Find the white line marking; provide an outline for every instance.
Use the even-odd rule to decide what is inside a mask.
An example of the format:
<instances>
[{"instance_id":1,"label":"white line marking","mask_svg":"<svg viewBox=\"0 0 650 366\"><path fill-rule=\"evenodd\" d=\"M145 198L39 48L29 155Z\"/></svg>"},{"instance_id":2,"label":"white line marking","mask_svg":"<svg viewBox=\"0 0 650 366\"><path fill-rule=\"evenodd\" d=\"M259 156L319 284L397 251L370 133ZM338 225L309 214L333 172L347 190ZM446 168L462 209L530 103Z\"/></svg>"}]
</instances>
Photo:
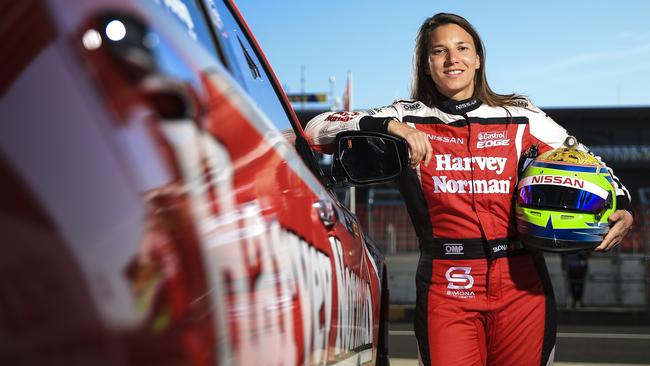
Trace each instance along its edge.
<instances>
[{"instance_id":1,"label":"white line marking","mask_svg":"<svg viewBox=\"0 0 650 366\"><path fill-rule=\"evenodd\" d=\"M414 331L393 330L389 330L389 335L394 336L415 336Z\"/></svg>"},{"instance_id":2,"label":"white line marking","mask_svg":"<svg viewBox=\"0 0 650 366\"><path fill-rule=\"evenodd\" d=\"M557 337L562 338L590 338L613 339L629 339L646 340L650 340L650 334L628 334L606 333L557 333Z\"/></svg>"},{"instance_id":3,"label":"white line marking","mask_svg":"<svg viewBox=\"0 0 650 366\"><path fill-rule=\"evenodd\" d=\"M367 349L358 353L351 355L347 358L339 361L329 365L334 366L351 366L364 365L372 360L372 349Z\"/></svg>"},{"instance_id":4,"label":"white line marking","mask_svg":"<svg viewBox=\"0 0 650 366\"><path fill-rule=\"evenodd\" d=\"M640 340L650 340L650 334L629 334L607 333L557 333L557 338L573 338L596 339L617 339ZM414 331L400 330L390 330L388 335L395 336L415 336Z\"/></svg>"},{"instance_id":5,"label":"white line marking","mask_svg":"<svg viewBox=\"0 0 650 366\"><path fill-rule=\"evenodd\" d=\"M554 366L616 366L650 366L647 364L613 364L609 363L605 364L601 363L581 362L554 362ZM390 359L391 366L418 366L418 359L394 358Z\"/></svg>"}]
</instances>

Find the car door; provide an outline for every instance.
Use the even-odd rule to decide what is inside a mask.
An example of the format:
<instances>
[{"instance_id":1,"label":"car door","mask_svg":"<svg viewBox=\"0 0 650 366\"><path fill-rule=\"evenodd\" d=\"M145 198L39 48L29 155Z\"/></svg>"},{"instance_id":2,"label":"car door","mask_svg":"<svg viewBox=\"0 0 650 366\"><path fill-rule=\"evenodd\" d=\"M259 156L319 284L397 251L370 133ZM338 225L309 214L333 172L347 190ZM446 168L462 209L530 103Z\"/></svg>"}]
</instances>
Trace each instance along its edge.
<instances>
[{"instance_id":1,"label":"car door","mask_svg":"<svg viewBox=\"0 0 650 366\"><path fill-rule=\"evenodd\" d=\"M377 276L369 278L365 250L353 218L317 180L278 130L292 128L292 117L273 76L232 4L207 1L202 3L187 1L187 9L205 10L217 40L213 47L206 47L200 35L202 17L198 13L190 22L165 4L150 6L152 15L162 9L180 22L184 31L169 32L173 44L199 76L202 89L195 85L193 91L203 102L203 119L197 124L163 123L163 131L176 150L185 181L189 184L201 241L207 275L210 281L219 359L240 364L281 363L291 364L298 363L317 364L362 353L364 362L372 359L373 325L378 304L371 292L370 280L377 282ZM192 135L201 143L178 142L178 136ZM230 73L209 61L219 55ZM251 348L276 350L270 354L247 352ZM208 51L204 62L199 56L203 54L192 46ZM210 198L218 208L205 209ZM180 62L171 62L177 74ZM198 187L195 182L205 182L205 187ZM182 129L193 130L183 134Z\"/></svg>"},{"instance_id":2,"label":"car door","mask_svg":"<svg viewBox=\"0 0 650 366\"><path fill-rule=\"evenodd\" d=\"M298 172L306 170L289 144L223 66L205 25L202 9L197 2L166 2L144 1L139 4L147 18L120 11L98 12L79 33L83 36L94 29L112 29L119 22L118 44L107 43L105 51L92 45L82 53L102 88L111 96L109 103L120 115L133 115L138 109L153 109L154 114L145 117L145 128L159 151L166 159L172 180L166 184L149 187L144 196L158 219L151 226L161 227L185 247L198 247L200 262L191 265L181 259L188 248L166 248L164 239L145 246L129 268L134 295L143 308L139 312L154 320L141 324L146 328L172 334L169 346L194 363L208 362L212 355L222 364L283 364L320 363L327 355L326 339L330 320L332 268L323 250L330 246L326 236L314 237L315 226L323 226L316 203L327 195L325 191L314 192L307 187ZM139 181L150 168L136 156L143 151L128 137L123 142L118 132L114 137L132 149L122 157ZM152 294L139 290L158 276L171 276L169 290ZM145 351L135 346L136 359L148 361ZM196 267L201 269L207 281L195 278ZM162 267L161 273L149 274L151 267ZM125 86L119 87L125 74L130 75ZM138 122L126 121L123 130ZM204 329L206 322L210 325L211 334ZM150 257L163 259L152 263ZM267 352L248 352L253 349Z\"/></svg>"},{"instance_id":3,"label":"car door","mask_svg":"<svg viewBox=\"0 0 650 366\"><path fill-rule=\"evenodd\" d=\"M355 217L328 192L318 195L319 199L314 203L320 214L335 216L323 225L314 225L314 239L328 237L330 242L329 251L330 260L334 261L335 284L333 290L335 297L329 344L342 358L352 349L361 350L367 349L371 351L363 353L364 359L372 353L373 331L373 319L378 319L375 312L379 307L377 296L379 290L377 270L374 262L370 260L365 246L361 237L358 222ZM231 65L239 65L241 72L232 74L239 75L239 82L268 114L278 129L293 128L300 135L301 130L280 88L261 51L232 3L206 0L209 9L226 57ZM323 191L322 186L312 180L309 171L302 175L309 189L316 192Z\"/></svg>"},{"instance_id":4,"label":"car door","mask_svg":"<svg viewBox=\"0 0 650 366\"><path fill-rule=\"evenodd\" d=\"M377 296L375 277L367 276L366 252L352 218L323 186L279 130L293 127L294 118L276 81L232 4L194 1L123 0L94 2L53 0L48 4L58 38L47 56L56 61L57 81L71 85L69 95L56 95L67 104L50 107L62 115L49 119L40 112L39 119L65 122L70 129L50 128L52 157L42 157L62 170L67 194L76 188L83 199L70 204L54 194L61 187L39 182L57 220L71 225L60 226L90 297L88 301L99 319L92 325L102 329L122 357L138 364L207 364L268 365L320 364L364 355L363 361L371 361L374 316ZM218 17L230 16L238 30L234 33L219 25ZM66 335L66 340L77 344L86 327ZM64 149L59 148L73 132L82 137ZM90 167L95 176L85 184L75 176L85 176ZM225 45L229 40L239 56L229 57ZM38 63L34 79L47 71L46 64ZM101 149L103 160L96 160Z\"/></svg>"}]
</instances>

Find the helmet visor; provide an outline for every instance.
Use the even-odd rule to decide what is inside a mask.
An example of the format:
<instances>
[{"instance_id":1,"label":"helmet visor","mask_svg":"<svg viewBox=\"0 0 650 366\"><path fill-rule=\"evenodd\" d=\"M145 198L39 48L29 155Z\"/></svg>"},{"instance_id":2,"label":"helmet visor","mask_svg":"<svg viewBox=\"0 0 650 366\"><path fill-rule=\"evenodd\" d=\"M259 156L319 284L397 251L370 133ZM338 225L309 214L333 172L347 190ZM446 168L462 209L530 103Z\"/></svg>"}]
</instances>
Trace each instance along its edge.
<instances>
[{"instance_id":1,"label":"helmet visor","mask_svg":"<svg viewBox=\"0 0 650 366\"><path fill-rule=\"evenodd\" d=\"M522 206L537 208L547 208L564 209L574 211L587 212L596 214L601 212L608 208L610 197L604 198L591 192L585 190L563 186L553 185L536 184L522 187L519 191L518 198L518 203Z\"/></svg>"}]
</instances>

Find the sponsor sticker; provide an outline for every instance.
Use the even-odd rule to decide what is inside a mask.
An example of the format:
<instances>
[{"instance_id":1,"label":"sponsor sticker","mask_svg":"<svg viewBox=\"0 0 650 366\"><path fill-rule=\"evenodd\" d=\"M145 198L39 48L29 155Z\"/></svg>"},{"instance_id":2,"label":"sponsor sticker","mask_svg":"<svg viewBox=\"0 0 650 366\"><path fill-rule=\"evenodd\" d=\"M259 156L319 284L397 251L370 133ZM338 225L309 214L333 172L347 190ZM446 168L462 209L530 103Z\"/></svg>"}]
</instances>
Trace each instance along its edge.
<instances>
[{"instance_id":1,"label":"sponsor sticker","mask_svg":"<svg viewBox=\"0 0 650 366\"><path fill-rule=\"evenodd\" d=\"M524 178L521 182L521 188L530 185L554 185L568 187L587 191L596 195L604 199L607 199L609 192L596 184L580 179L567 176L545 175L538 175Z\"/></svg>"},{"instance_id":2,"label":"sponsor sticker","mask_svg":"<svg viewBox=\"0 0 650 366\"><path fill-rule=\"evenodd\" d=\"M457 112L458 111L459 112L471 107L475 105L480 100L476 99L474 99L467 102L461 103L454 106Z\"/></svg>"},{"instance_id":3,"label":"sponsor sticker","mask_svg":"<svg viewBox=\"0 0 650 366\"><path fill-rule=\"evenodd\" d=\"M473 164L481 170L486 170L496 172L496 174L502 174L508 159L505 157L485 157L481 156L465 157L455 157L450 154L443 154L441 155L435 155L436 167L436 171L472 171L472 166Z\"/></svg>"},{"instance_id":4,"label":"sponsor sticker","mask_svg":"<svg viewBox=\"0 0 650 366\"><path fill-rule=\"evenodd\" d=\"M427 136L429 140L441 142L446 143L459 144L463 145L465 143L465 139L463 138L456 137L450 136L440 136L427 133Z\"/></svg>"},{"instance_id":5,"label":"sponsor sticker","mask_svg":"<svg viewBox=\"0 0 650 366\"><path fill-rule=\"evenodd\" d=\"M502 253L502 252L515 250L521 248L521 245L517 242L511 242L509 243L505 242L503 243L499 243L492 245L492 253L495 254Z\"/></svg>"},{"instance_id":6,"label":"sponsor sticker","mask_svg":"<svg viewBox=\"0 0 650 366\"><path fill-rule=\"evenodd\" d=\"M463 255L464 253L464 248L462 243L444 243L443 245L444 251L444 255Z\"/></svg>"},{"instance_id":7,"label":"sponsor sticker","mask_svg":"<svg viewBox=\"0 0 650 366\"><path fill-rule=\"evenodd\" d=\"M418 110L422 108L422 105L418 102L411 104L405 104L403 105L403 109L406 111L413 111Z\"/></svg>"},{"instance_id":8,"label":"sponsor sticker","mask_svg":"<svg viewBox=\"0 0 650 366\"><path fill-rule=\"evenodd\" d=\"M330 115L326 118L326 121L337 122L348 122L352 120L357 116L360 114L357 112L337 112Z\"/></svg>"},{"instance_id":9,"label":"sponsor sticker","mask_svg":"<svg viewBox=\"0 0 650 366\"><path fill-rule=\"evenodd\" d=\"M510 102L512 105L518 107L523 108L527 108L529 107L529 103L526 100L522 99L518 99L520 100L515 100Z\"/></svg>"},{"instance_id":10,"label":"sponsor sticker","mask_svg":"<svg viewBox=\"0 0 650 366\"><path fill-rule=\"evenodd\" d=\"M446 294L449 296L466 299L475 297L475 293L471 289L474 283L474 277L470 273L472 269L471 267L451 267L446 271L445 276L448 282L447 290Z\"/></svg>"},{"instance_id":11,"label":"sponsor sticker","mask_svg":"<svg viewBox=\"0 0 650 366\"><path fill-rule=\"evenodd\" d=\"M450 178L446 175L432 176L435 193L483 193L487 194L498 193L509 194L511 191L511 176L506 179L477 179L473 180L461 179L454 179ZM443 154L439 155L435 155L435 169L437 172L448 171L471 171L476 168L485 171L490 171L500 175L504 172L508 159L505 157L486 157L482 156L466 157L456 157L449 154Z\"/></svg>"},{"instance_id":12,"label":"sponsor sticker","mask_svg":"<svg viewBox=\"0 0 650 366\"><path fill-rule=\"evenodd\" d=\"M510 143L510 139L508 138L507 131L495 131L493 132L479 132L477 139L478 139L476 147L480 149L485 148L499 146L508 146Z\"/></svg>"}]
</instances>

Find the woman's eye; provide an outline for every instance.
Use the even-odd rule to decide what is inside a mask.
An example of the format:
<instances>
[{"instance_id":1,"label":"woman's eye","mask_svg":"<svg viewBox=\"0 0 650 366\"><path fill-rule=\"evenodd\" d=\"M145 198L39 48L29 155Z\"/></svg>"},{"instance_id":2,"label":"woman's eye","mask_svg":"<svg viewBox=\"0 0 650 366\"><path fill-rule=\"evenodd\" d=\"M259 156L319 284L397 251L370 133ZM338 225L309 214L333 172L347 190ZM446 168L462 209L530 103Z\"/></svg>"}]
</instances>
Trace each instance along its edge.
<instances>
[{"instance_id":1,"label":"woman's eye","mask_svg":"<svg viewBox=\"0 0 650 366\"><path fill-rule=\"evenodd\" d=\"M444 53L444 50L442 49L436 49L432 51L432 54L435 55L440 55Z\"/></svg>"},{"instance_id":2,"label":"woman's eye","mask_svg":"<svg viewBox=\"0 0 650 366\"><path fill-rule=\"evenodd\" d=\"M465 51L469 49L470 48L465 46L461 46L457 49L460 51Z\"/></svg>"}]
</instances>

